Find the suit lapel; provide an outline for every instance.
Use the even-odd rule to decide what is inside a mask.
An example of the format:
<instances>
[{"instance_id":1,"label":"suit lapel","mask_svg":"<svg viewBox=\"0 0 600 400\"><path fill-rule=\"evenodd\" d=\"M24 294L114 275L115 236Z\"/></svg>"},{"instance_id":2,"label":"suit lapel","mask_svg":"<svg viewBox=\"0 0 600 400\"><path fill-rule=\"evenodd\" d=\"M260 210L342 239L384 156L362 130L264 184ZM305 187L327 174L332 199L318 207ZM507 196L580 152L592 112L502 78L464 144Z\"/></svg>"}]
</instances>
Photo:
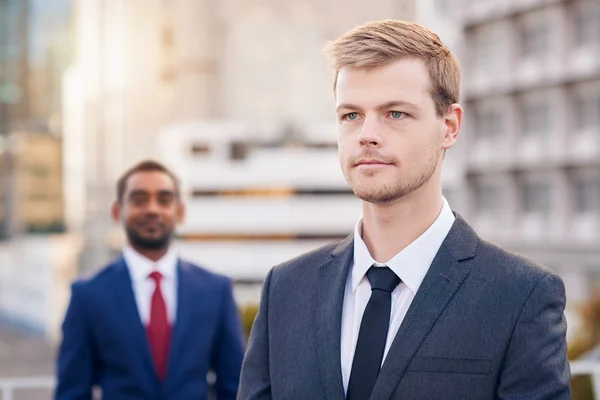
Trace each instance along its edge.
<instances>
[{"instance_id":1,"label":"suit lapel","mask_svg":"<svg viewBox=\"0 0 600 400\"><path fill-rule=\"evenodd\" d=\"M377 380L371 398L375 400L390 399L394 391L412 358L438 318L441 314L468 274L468 270L458 262L474 256L478 240L475 234L458 215L455 223L442 245L430 267L395 337Z\"/></svg>"},{"instance_id":2,"label":"suit lapel","mask_svg":"<svg viewBox=\"0 0 600 400\"><path fill-rule=\"evenodd\" d=\"M190 348L194 347L196 342L203 340L202 336L206 332L190 329L193 324L194 316L197 314L201 315L204 308L215 303L215 299L211 298L212 292L209 287L209 283L197 278L197 275L193 273L194 266L180 260L179 259L177 269L177 304L176 319L173 328L172 339L167 372L167 376L165 382L165 392L167 393L177 381L182 361L186 359L186 354Z\"/></svg>"},{"instance_id":3,"label":"suit lapel","mask_svg":"<svg viewBox=\"0 0 600 400\"><path fill-rule=\"evenodd\" d=\"M315 315L317 347L321 377L325 393L325 399L344 399L343 381L341 369L341 353L340 344L343 301L347 277L352 258L352 234L332 252L333 258L320 267L317 292L317 302Z\"/></svg>"},{"instance_id":4,"label":"suit lapel","mask_svg":"<svg viewBox=\"0 0 600 400\"><path fill-rule=\"evenodd\" d=\"M159 383L155 369L145 328L143 324L137 307L130 274L124 259L120 259L117 264L117 271L118 277L113 288L115 292L114 297L123 328L123 335L128 338L131 345L139 355L139 362L132 361L133 365L136 365L143 370L143 374L148 378L148 382L152 382L153 387L149 388L150 393L155 393L159 386Z\"/></svg>"},{"instance_id":5,"label":"suit lapel","mask_svg":"<svg viewBox=\"0 0 600 400\"><path fill-rule=\"evenodd\" d=\"M169 354L169 359L166 379L168 383L172 379L178 364L175 360L181 359L181 352L186 350L181 345L185 343L186 337L186 326L188 326L191 316L193 300L192 277L189 270L190 266L178 260L177 271L177 295L176 316L173 328L172 335L171 348ZM188 347L192 343L187 343Z\"/></svg>"}]
</instances>

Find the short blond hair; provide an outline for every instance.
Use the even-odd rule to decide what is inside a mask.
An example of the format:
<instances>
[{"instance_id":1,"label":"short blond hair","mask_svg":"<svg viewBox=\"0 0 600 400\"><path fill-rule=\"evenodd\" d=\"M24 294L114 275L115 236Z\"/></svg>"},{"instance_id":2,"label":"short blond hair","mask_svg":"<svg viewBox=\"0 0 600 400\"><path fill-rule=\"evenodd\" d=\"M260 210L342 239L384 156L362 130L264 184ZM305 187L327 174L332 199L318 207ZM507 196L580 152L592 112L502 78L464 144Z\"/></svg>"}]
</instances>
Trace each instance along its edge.
<instances>
[{"instance_id":1,"label":"short blond hair","mask_svg":"<svg viewBox=\"0 0 600 400\"><path fill-rule=\"evenodd\" d=\"M334 84L334 94L336 89L337 81L340 70L345 67L354 68L369 68L380 67L403 58L413 58L422 60L427 67L432 85L430 91L435 104L436 111L439 116L444 115L449 106L459 101L460 83L460 66L458 60L435 33L426 27L409 21L393 20L385 20L372 22L356 27L325 46L325 50L332 59L335 73Z\"/></svg>"}]
</instances>

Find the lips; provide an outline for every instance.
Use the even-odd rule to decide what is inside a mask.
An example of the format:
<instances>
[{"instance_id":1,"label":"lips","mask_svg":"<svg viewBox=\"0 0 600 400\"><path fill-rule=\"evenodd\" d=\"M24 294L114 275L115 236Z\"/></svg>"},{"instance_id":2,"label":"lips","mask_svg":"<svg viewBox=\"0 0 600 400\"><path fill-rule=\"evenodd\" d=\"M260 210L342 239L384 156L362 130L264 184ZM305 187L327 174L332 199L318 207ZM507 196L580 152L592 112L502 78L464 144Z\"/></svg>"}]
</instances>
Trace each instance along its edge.
<instances>
[{"instance_id":1,"label":"lips","mask_svg":"<svg viewBox=\"0 0 600 400\"><path fill-rule=\"evenodd\" d=\"M356 162L354 166L359 169L364 169L381 168L393 165L393 163L391 163L375 159L362 159L357 162Z\"/></svg>"},{"instance_id":2,"label":"lips","mask_svg":"<svg viewBox=\"0 0 600 400\"><path fill-rule=\"evenodd\" d=\"M362 165L391 165L391 163L387 163L382 161L376 160L361 160L356 163L357 166Z\"/></svg>"},{"instance_id":3,"label":"lips","mask_svg":"<svg viewBox=\"0 0 600 400\"><path fill-rule=\"evenodd\" d=\"M161 222L157 221L145 221L141 223L140 222L139 226L141 229L148 230L153 230L151 231L162 229L163 225Z\"/></svg>"}]
</instances>

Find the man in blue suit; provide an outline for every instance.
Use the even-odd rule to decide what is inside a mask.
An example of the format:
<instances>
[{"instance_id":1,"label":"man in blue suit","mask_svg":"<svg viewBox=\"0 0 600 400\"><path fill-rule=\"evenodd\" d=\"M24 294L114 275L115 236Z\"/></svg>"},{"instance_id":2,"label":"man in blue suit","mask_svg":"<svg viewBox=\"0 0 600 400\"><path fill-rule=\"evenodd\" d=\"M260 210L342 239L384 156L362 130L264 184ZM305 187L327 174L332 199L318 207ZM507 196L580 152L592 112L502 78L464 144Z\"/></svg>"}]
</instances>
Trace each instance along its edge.
<instances>
[{"instance_id":1,"label":"man in blue suit","mask_svg":"<svg viewBox=\"0 0 600 400\"><path fill-rule=\"evenodd\" d=\"M186 400L207 398L207 374L212 370L216 376L215 388L218 400L236 398L243 354L243 334L229 279L179 259L171 244L175 226L183 220L185 209L180 197L180 186L177 177L160 163L146 160L127 171L117 184L117 199L113 206L113 218L123 223L128 239L121 257L90 278L77 281L72 286L72 296L63 324L63 336L58 358L58 381L55 400L90 400L94 386L99 386L105 399L118 400Z\"/></svg>"}]
</instances>

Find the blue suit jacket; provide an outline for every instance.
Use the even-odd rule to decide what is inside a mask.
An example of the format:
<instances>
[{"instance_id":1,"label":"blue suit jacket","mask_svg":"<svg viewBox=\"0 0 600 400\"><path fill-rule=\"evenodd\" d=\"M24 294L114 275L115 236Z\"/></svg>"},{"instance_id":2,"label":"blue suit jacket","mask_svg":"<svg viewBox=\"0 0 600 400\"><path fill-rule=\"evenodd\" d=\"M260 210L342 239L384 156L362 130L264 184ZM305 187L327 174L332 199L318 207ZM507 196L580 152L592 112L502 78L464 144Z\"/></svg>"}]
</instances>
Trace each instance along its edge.
<instances>
[{"instance_id":1,"label":"blue suit jacket","mask_svg":"<svg viewBox=\"0 0 600 400\"><path fill-rule=\"evenodd\" d=\"M243 354L243 336L238 312L233 299L230 280L183 261L177 263L177 313L173 332L167 376L163 384L157 377L145 329L138 312L129 271L122 257L89 279L79 280L72 285L72 296L63 324L63 337L58 356L58 383L55 395L55 400L90 400L93 385L102 387L103 398L113 400L174 400L207 399L207 372L215 371L217 399L235 399Z\"/></svg>"}]
</instances>

